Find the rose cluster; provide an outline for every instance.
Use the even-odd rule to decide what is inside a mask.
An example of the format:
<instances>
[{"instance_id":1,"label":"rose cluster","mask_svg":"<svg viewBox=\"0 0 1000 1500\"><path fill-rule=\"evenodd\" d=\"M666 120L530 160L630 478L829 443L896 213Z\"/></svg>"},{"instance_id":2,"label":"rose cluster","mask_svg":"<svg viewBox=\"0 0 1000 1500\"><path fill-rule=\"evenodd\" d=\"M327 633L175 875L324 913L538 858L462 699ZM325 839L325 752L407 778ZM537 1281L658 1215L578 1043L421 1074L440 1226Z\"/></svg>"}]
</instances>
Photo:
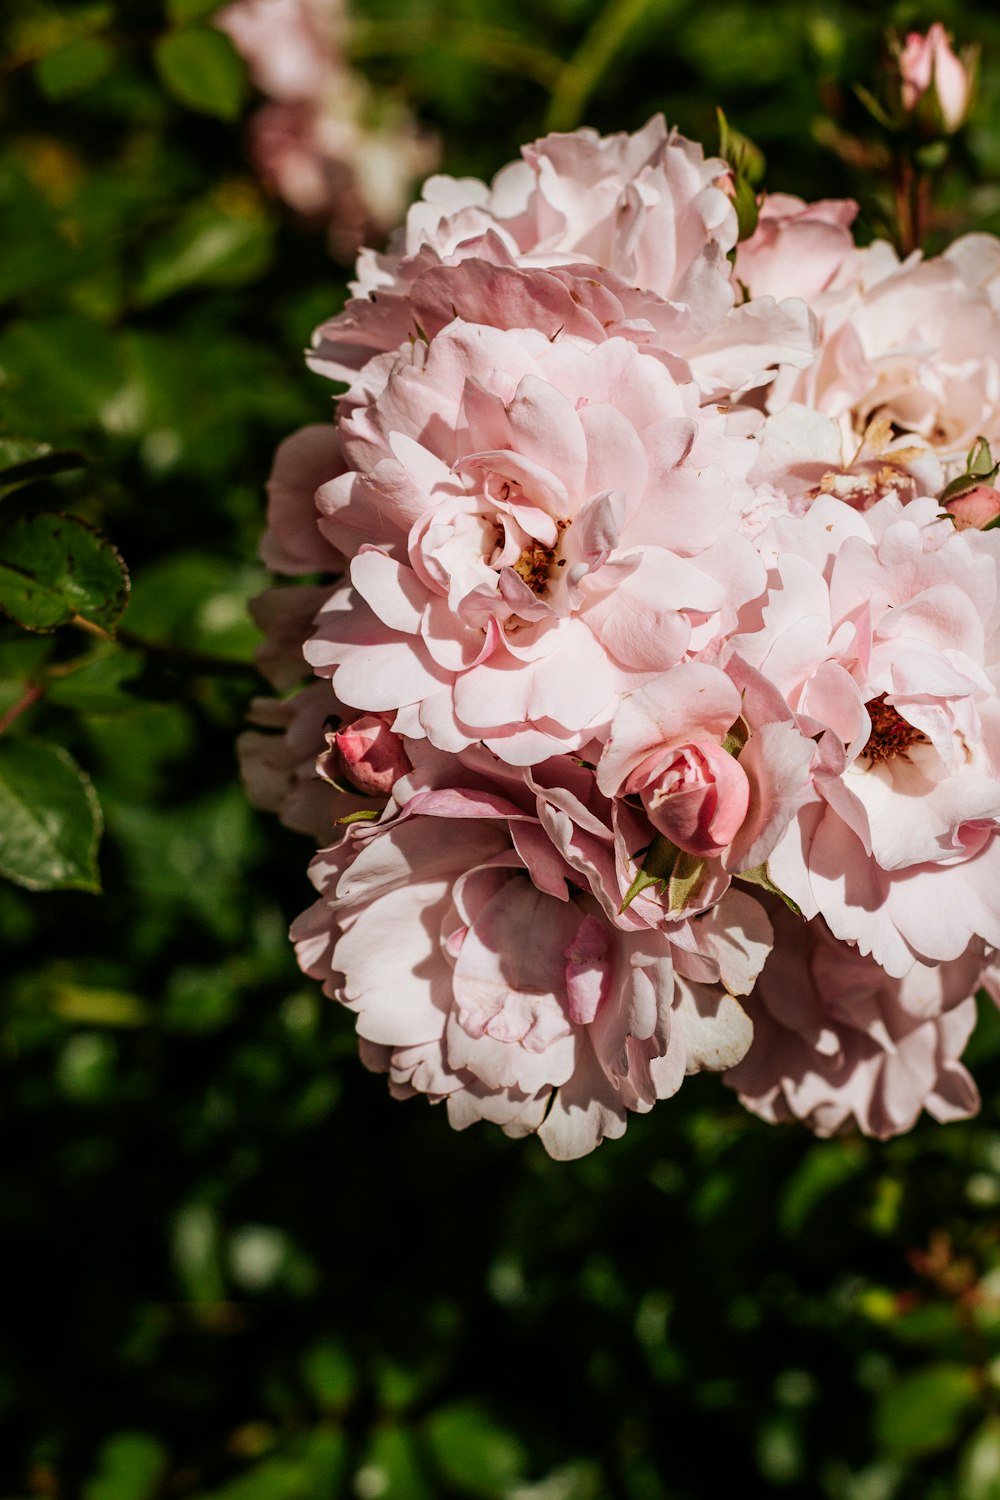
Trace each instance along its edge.
<instances>
[{"instance_id":1,"label":"rose cluster","mask_svg":"<svg viewBox=\"0 0 1000 1500\"><path fill-rule=\"evenodd\" d=\"M977 1089L959 1060L1000 940L1000 535L988 443L1000 439L1000 241L972 234L933 260L853 241L854 204L766 195L754 234L739 244L729 168L656 118L634 135L553 134L529 146L489 184L434 176L387 253L362 252L350 302L316 332L309 364L345 386L332 419L289 437L274 460L263 558L275 570L311 581L263 595L261 665L283 697L260 700L240 751L251 794L321 844L311 869L319 898L292 928L301 966L355 1015L363 1062L388 1076L393 1095L443 1101L456 1128L487 1118L511 1135L537 1134L554 1158L579 1157L703 1069L718 1071L747 1108L769 1120L801 1119L822 1135L853 1125L881 1138L910 1128L923 1108L942 1121L972 1113Z\"/></svg>"}]
</instances>

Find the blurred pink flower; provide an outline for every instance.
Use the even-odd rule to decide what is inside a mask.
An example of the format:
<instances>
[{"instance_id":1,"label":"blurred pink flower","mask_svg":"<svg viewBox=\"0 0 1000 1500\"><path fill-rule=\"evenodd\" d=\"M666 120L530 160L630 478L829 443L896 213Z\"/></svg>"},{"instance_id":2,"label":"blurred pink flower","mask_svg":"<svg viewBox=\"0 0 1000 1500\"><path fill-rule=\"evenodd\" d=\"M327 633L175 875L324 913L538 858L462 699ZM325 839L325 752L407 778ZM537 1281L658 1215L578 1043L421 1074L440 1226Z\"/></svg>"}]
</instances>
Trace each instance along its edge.
<instances>
[{"instance_id":1,"label":"blurred pink flower","mask_svg":"<svg viewBox=\"0 0 1000 1500\"><path fill-rule=\"evenodd\" d=\"M247 63L253 81L269 100L250 117L248 133L251 157L263 182L302 216L327 222L332 249L349 259L367 239L381 237L404 213L414 182L436 164L438 149L433 137L419 129L403 105L383 92L376 94L346 60L345 47L350 23L342 0L237 0L216 13L215 24L227 33Z\"/></svg>"}]
</instances>

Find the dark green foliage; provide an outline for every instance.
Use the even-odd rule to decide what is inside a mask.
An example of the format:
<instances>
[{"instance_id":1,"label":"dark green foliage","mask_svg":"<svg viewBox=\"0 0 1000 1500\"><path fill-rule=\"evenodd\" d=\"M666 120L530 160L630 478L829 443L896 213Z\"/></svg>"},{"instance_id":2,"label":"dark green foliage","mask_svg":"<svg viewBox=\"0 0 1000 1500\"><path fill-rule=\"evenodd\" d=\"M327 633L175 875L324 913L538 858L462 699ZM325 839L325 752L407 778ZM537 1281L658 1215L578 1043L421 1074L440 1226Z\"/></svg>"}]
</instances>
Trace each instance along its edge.
<instances>
[{"instance_id":1,"label":"dark green foliage","mask_svg":"<svg viewBox=\"0 0 1000 1500\"><path fill-rule=\"evenodd\" d=\"M701 1076L590 1159L564 1166L485 1127L456 1136L439 1110L395 1103L357 1061L352 1025L294 967L287 922L309 903L306 843L247 806L232 749L256 680L246 603L268 580L254 560L271 451L297 425L329 414L332 390L300 361L313 325L343 302L348 272L253 181L244 154L245 72L202 0L9 0L2 6L0 367L0 637L0 872L4 991L0 1021L0 1230L6 1291L0 1349L0 1497L99 1500L716 1500L996 1500L1000 1493L1000 1018L987 1006L969 1056L986 1100L977 1122L919 1129L889 1146L762 1126L714 1079ZM955 5L649 0L601 9L593 0L357 0L354 57L369 78L442 134L444 170L489 176L549 122L632 130L656 109L715 149L716 109L766 156L769 184L810 197L859 195L862 238L892 230L892 200L879 186L870 119L852 86L874 90L884 27L941 20L984 50L978 106L939 189L931 248L970 228L1000 229L1000 15ZM9 589L38 574L31 618ZM97 797L106 827L96 882ZM134 581L128 607L112 546Z\"/></svg>"}]
</instances>

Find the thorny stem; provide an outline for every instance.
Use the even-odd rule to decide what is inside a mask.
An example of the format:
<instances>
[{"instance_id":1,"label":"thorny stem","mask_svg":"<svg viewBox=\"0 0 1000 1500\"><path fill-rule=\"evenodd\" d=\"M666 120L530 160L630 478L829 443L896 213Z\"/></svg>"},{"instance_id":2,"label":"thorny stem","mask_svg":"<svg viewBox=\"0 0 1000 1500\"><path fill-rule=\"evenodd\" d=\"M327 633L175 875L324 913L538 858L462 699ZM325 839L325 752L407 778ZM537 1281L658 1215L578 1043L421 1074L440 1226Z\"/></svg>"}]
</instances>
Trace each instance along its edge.
<instances>
[{"instance_id":1,"label":"thorny stem","mask_svg":"<svg viewBox=\"0 0 1000 1500\"><path fill-rule=\"evenodd\" d=\"M164 665L186 670L195 675L218 676L258 676L258 670L253 664L190 649L150 642L127 630L120 629L113 635L102 627L79 616L75 616L68 623L104 641L113 642L140 652Z\"/></svg>"},{"instance_id":2,"label":"thorny stem","mask_svg":"<svg viewBox=\"0 0 1000 1500\"><path fill-rule=\"evenodd\" d=\"M647 7L649 0L606 0L574 55L563 67L554 88L546 122L549 130L571 130L579 124L593 90L627 35Z\"/></svg>"}]
</instances>

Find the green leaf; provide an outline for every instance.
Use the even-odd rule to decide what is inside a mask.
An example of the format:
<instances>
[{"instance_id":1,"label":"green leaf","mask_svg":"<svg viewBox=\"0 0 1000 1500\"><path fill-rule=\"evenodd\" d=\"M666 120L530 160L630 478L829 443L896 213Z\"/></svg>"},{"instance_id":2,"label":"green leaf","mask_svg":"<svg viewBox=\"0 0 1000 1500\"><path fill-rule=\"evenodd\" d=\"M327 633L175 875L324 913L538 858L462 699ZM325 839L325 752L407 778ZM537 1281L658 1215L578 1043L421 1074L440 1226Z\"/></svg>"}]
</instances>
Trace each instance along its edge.
<instances>
[{"instance_id":1,"label":"green leaf","mask_svg":"<svg viewBox=\"0 0 1000 1500\"><path fill-rule=\"evenodd\" d=\"M175 98L190 108L229 121L235 120L239 114L246 94L246 74L244 65L227 36L207 26L190 26L166 35L155 46L155 61L162 80Z\"/></svg>"},{"instance_id":2,"label":"green leaf","mask_svg":"<svg viewBox=\"0 0 1000 1500\"><path fill-rule=\"evenodd\" d=\"M73 450L56 450L49 444L14 438L0 438L0 498L22 486L59 473L86 467L87 461L83 454Z\"/></svg>"},{"instance_id":3,"label":"green leaf","mask_svg":"<svg viewBox=\"0 0 1000 1500\"><path fill-rule=\"evenodd\" d=\"M793 899L781 890L769 877L766 862L756 867L735 873L733 878L759 887L778 897L794 915L801 917L802 912Z\"/></svg>"},{"instance_id":4,"label":"green leaf","mask_svg":"<svg viewBox=\"0 0 1000 1500\"><path fill-rule=\"evenodd\" d=\"M915 153L915 158L917 165L922 172L929 173L940 171L947 161L950 153L950 142L946 140L937 140L918 147Z\"/></svg>"},{"instance_id":5,"label":"green leaf","mask_svg":"<svg viewBox=\"0 0 1000 1500\"><path fill-rule=\"evenodd\" d=\"M361 809L355 811L336 820L337 826L342 826L351 824L362 821L370 821L377 820L381 815L378 809Z\"/></svg>"},{"instance_id":6,"label":"green leaf","mask_svg":"<svg viewBox=\"0 0 1000 1500\"><path fill-rule=\"evenodd\" d=\"M881 1448L895 1455L917 1455L949 1447L955 1439L970 1409L978 1399L975 1375L962 1364L942 1362L916 1371L893 1384L883 1394L876 1411L875 1422L876 1438Z\"/></svg>"},{"instance_id":7,"label":"green leaf","mask_svg":"<svg viewBox=\"0 0 1000 1500\"><path fill-rule=\"evenodd\" d=\"M98 1474L83 1487L84 1500L151 1500L167 1468L167 1455L161 1443L148 1433L121 1431L107 1439L100 1452Z\"/></svg>"},{"instance_id":8,"label":"green leaf","mask_svg":"<svg viewBox=\"0 0 1000 1500\"><path fill-rule=\"evenodd\" d=\"M27 629L49 630L78 616L105 629L115 626L128 601L129 577L118 551L95 529L78 517L44 513L15 519L0 527L0 609Z\"/></svg>"},{"instance_id":9,"label":"green leaf","mask_svg":"<svg viewBox=\"0 0 1000 1500\"><path fill-rule=\"evenodd\" d=\"M722 748L729 754L737 758L746 744L749 734L749 729L744 719L739 717L722 739Z\"/></svg>"},{"instance_id":10,"label":"green leaf","mask_svg":"<svg viewBox=\"0 0 1000 1500\"><path fill-rule=\"evenodd\" d=\"M359 1467L352 1488L352 1493L377 1495L380 1500L432 1500L435 1493L423 1479L413 1438L405 1428L380 1424L373 1431Z\"/></svg>"},{"instance_id":11,"label":"green leaf","mask_svg":"<svg viewBox=\"0 0 1000 1500\"><path fill-rule=\"evenodd\" d=\"M101 809L89 779L65 749L47 742L24 737L0 739L0 874L31 890L67 888L98 892L101 886L95 857L102 827Z\"/></svg>"},{"instance_id":12,"label":"green leaf","mask_svg":"<svg viewBox=\"0 0 1000 1500\"><path fill-rule=\"evenodd\" d=\"M267 268L272 255L273 233L271 225L255 203L251 203L245 213L226 212L210 202L195 206L152 243L141 272L137 292L138 301L146 307L193 286L226 286L243 284L257 277Z\"/></svg>"},{"instance_id":13,"label":"green leaf","mask_svg":"<svg viewBox=\"0 0 1000 1500\"><path fill-rule=\"evenodd\" d=\"M49 100L58 101L85 92L105 76L114 61L114 50L107 42L95 37L83 37L66 44L39 61L34 71L40 88Z\"/></svg>"},{"instance_id":14,"label":"green leaf","mask_svg":"<svg viewBox=\"0 0 1000 1500\"><path fill-rule=\"evenodd\" d=\"M962 1330L955 1306L952 1302L931 1302L917 1305L902 1312L895 1317L891 1325L891 1333L900 1342L941 1354L947 1352L942 1346L957 1343L960 1351Z\"/></svg>"},{"instance_id":15,"label":"green leaf","mask_svg":"<svg viewBox=\"0 0 1000 1500\"><path fill-rule=\"evenodd\" d=\"M696 890L702 881L707 861L680 850L670 878L668 889L668 910L673 913L682 911L693 902Z\"/></svg>"},{"instance_id":16,"label":"green leaf","mask_svg":"<svg viewBox=\"0 0 1000 1500\"><path fill-rule=\"evenodd\" d=\"M523 1477L525 1454L516 1438L502 1428L485 1408L474 1402L462 1402L443 1408L432 1415L427 1424L427 1437L438 1465L450 1486L464 1495L490 1497L503 1495Z\"/></svg>"},{"instance_id":17,"label":"green leaf","mask_svg":"<svg viewBox=\"0 0 1000 1500\"><path fill-rule=\"evenodd\" d=\"M676 846L663 836L659 834L646 851L638 851L644 854L643 861L624 898L619 912L624 912L638 895L651 886L665 887L670 879L680 854Z\"/></svg>"}]
</instances>

